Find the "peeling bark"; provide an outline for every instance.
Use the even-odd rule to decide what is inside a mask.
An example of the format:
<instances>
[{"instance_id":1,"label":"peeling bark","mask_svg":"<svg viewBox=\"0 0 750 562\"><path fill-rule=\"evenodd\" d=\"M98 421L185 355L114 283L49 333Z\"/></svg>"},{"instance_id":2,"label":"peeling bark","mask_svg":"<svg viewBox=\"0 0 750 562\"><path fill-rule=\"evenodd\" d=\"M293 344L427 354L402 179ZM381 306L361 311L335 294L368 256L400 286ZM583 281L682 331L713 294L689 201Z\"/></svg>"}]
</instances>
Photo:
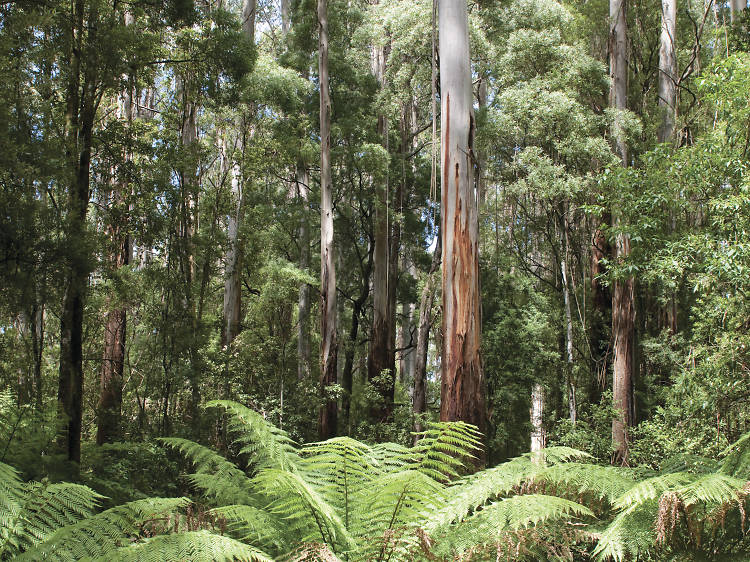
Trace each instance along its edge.
<instances>
[{"instance_id":1,"label":"peeling bark","mask_svg":"<svg viewBox=\"0 0 750 562\"><path fill-rule=\"evenodd\" d=\"M474 193L472 143L474 121L472 111L472 85L470 67L467 8L465 3L452 0L439 0L441 106L442 229L443 277L443 331L441 402L441 421L461 420L475 425L482 431L486 430L484 384L480 351L481 331L481 301L479 287L479 263L477 202Z\"/></svg>"}]
</instances>

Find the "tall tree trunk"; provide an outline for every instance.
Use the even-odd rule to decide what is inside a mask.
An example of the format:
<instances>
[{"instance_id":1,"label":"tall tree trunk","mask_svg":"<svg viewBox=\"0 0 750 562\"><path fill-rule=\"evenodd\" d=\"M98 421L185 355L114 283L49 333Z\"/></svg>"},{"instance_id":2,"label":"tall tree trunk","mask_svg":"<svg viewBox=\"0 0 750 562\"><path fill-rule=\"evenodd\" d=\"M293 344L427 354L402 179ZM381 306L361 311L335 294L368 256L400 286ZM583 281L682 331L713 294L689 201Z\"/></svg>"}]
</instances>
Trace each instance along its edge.
<instances>
[{"instance_id":1,"label":"tall tree trunk","mask_svg":"<svg viewBox=\"0 0 750 562\"><path fill-rule=\"evenodd\" d=\"M676 0L662 0L662 13L659 58L658 103L663 112L661 125L658 132L658 142L665 142L672 137L675 122L677 94L676 84L677 78L676 43Z\"/></svg>"},{"instance_id":2,"label":"tall tree trunk","mask_svg":"<svg viewBox=\"0 0 750 562\"><path fill-rule=\"evenodd\" d=\"M187 412L194 437L199 433L200 378L201 372L199 364L198 341L198 322L193 285L195 278L194 234L198 215L198 170L195 145L198 141L198 128L197 123L198 105L195 100L196 90L192 77L183 77L177 76L177 89L180 93L182 105L182 114L180 136L180 143L185 153L184 162L180 171L180 180L181 194L178 239L177 243L183 294L181 301L185 317L189 323L189 336L187 344L188 361L190 366L189 373L190 398L187 407Z\"/></svg>"},{"instance_id":3,"label":"tall tree trunk","mask_svg":"<svg viewBox=\"0 0 750 562\"><path fill-rule=\"evenodd\" d=\"M337 402L329 396L328 387L337 382L337 358L338 346L337 337L335 255L332 187L330 157L330 121L331 103L329 89L328 62L328 37L327 0L317 0L317 11L319 34L320 127L321 143L320 177L321 193L321 372L320 377L321 407L319 415L319 435L322 440L335 436L337 428Z\"/></svg>"},{"instance_id":4,"label":"tall tree trunk","mask_svg":"<svg viewBox=\"0 0 750 562\"><path fill-rule=\"evenodd\" d=\"M747 6L747 0L729 0L730 14L730 20L733 25L742 12Z\"/></svg>"},{"instance_id":5,"label":"tall tree trunk","mask_svg":"<svg viewBox=\"0 0 750 562\"><path fill-rule=\"evenodd\" d=\"M60 320L60 358L58 388L58 400L59 408L65 420L60 434L60 444L67 454L67 459L79 464L81 440L83 395L83 320L90 256L84 253L87 246L84 240L87 234L86 220L90 194L90 170L94 120L101 94L97 87L98 80L96 75L97 61L92 60L82 69L81 58L87 42L92 43L96 40L98 13L96 5L90 5L88 14L84 15L86 4L83 0L76 0L71 6L69 49L67 56L68 74L65 133L66 155L70 172L70 184L68 194L68 214L65 228L70 254ZM87 28L84 32L84 20Z\"/></svg>"},{"instance_id":6,"label":"tall tree trunk","mask_svg":"<svg viewBox=\"0 0 750 562\"><path fill-rule=\"evenodd\" d=\"M474 128L472 109L472 86L469 48L467 8L465 2L453 0L439 0L439 34L441 105L442 233L443 239L443 331L441 405L441 421L462 420L476 425L481 431L485 430L485 407L484 384L480 351L481 333L481 303L479 287L478 232L477 202L474 193L472 148Z\"/></svg>"},{"instance_id":7,"label":"tall tree trunk","mask_svg":"<svg viewBox=\"0 0 750 562\"><path fill-rule=\"evenodd\" d=\"M677 9L676 0L662 0L662 12L659 61L658 104L663 112L661 125L658 131L658 142L663 143L668 141L672 138L677 112L677 85L678 73L676 55L676 13ZM677 330L677 303L674 295L671 295L665 311L666 326L671 334L675 334ZM676 222L674 212L670 211L671 222L670 227L674 232Z\"/></svg>"},{"instance_id":8,"label":"tall tree trunk","mask_svg":"<svg viewBox=\"0 0 750 562\"><path fill-rule=\"evenodd\" d=\"M575 425L577 417L576 392L576 386L573 377L574 364L573 341L573 331L569 275L567 263L568 249L568 238L567 205L562 205L560 223L564 242L560 262L560 268L566 324L566 380L569 416L571 422Z\"/></svg>"},{"instance_id":9,"label":"tall tree trunk","mask_svg":"<svg viewBox=\"0 0 750 562\"><path fill-rule=\"evenodd\" d=\"M395 349L394 312L391 307L392 260L390 242L391 229L389 172L386 170L384 181L377 186L377 204L375 208L375 230L373 286L373 316L368 359L368 381L375 389L379 397L379 402L372 405L370 413L373 422L387 422L391 417L393 408L395 375ZM385 86L385 75L388 53L386 45L372 46L372 71L382 90ZM388 138L389 130L387 116L380 114L377 121L377 132L383 146L388 151Z\"/></svg>"},{"instance_id":10,"label":"tall tree trunk","mask_svg":"<svg viewBox=\"0 0 750 562\"><path fill-rule=\"evenodd\" d=\"M104 329L104 344L100 380L100 390L97 411L97 420L98 424L96 441L98 445L118 440L121 436L121 416L124 366L126 347L127 310L121 305L107 311ZM128 229L126 208L129 185L124 171L120 170L113 179L113 188L110 195L111 217L108 232L112 249L110 257L111 266L115 272L130 263L132 247ZM137 100L134 100L134 88L130 77L126 77L127 87L121 92L118 100L119 118L130 126L136 113ZM132 159L132 153L127 148L123 155L123 162L127 165ZM124 22L126 26L134 23L133 16L126 12ZM112 295L107 297L107 305L111 304Z\"/></svg>"},{"instance_id":11,"label":"tall tree trunk","mask_svg":"<svg viewBox=\"0 0 750 562\"><path fill-rule=\"evenodd\" d=\"M415 354L414 385L413 395L414 429L418 433L424 429L422 419L427 410L426 399L426 371L429 343L429 336L432 323L432 311L436 288L435 273L441 265L442 245L441 229L439 227L436 244L432 258L431 266L425 284L421 293Z\"/></svg>"},{"instance_id":12,"label":"tall tree trunk","mask_svg":"<svg viewBox=\"0 0 750 562\"><path fill-rule=\"evenodd\" d=\"M302 283L299 288L298 303L298 379L301 380L309 376L311 362L309 326L310 304L310 286L306 283ZM303 211L298 230L299 234L300 254L300 270L307 271L310 265L310 236L306 211L309 204L309 174L304 164L300 162L297 166L296 176L297 190Z\"/></svg>"},{"instance_id":13,"label":"tall tree trunk","mask_svg":"<svg viewBox=\"0 0 750 562\"><path fill-rule=\"evenodd\" d=\"M614 344L613 377L613 405L619 413L612 423L612 438L616 448L615 461L624 464L628 462L629 430L633 420L633 354L635 315L634 298L634 279L630 277L625 279L616 279L614 283L612 310L612 333ZM626 0L610 0L610 71L612 82L610 93L610 105L621 112L627 108L627 31ZM618 117L615 121L614 132L618 152L624 167L629 163L626 140ZM615 259L620 262L626 259L630 254L630 237L624 233L617 233L615 243ZM619 225L620 220L615 209L613 218L615 228Z\"/></svg>"},{"instance_id":14,"label":"tall tree trunk","mask_svg":"<svg viewBox=\"0 0 750 562\"><path fill-rule=\"evenodd\" d=\"M224 319L223 338L223 345L230 346L240 333L241 303L241 284L242 250L240 243L240 232L244 206L245 185L240 158L244 155L248 136L252 136L252 128L248 129L248 120L252 118L252 110L243 110L237 121L237 141L232 152L231 178L231 196L233 208L228 218L228 226L227 230L229 245L225 259L225 280L223 314ZM242 9L242 28L249 41L254 44L255 30L256 4L255 0L243 0Z\"/></svg>"}]
</instances>

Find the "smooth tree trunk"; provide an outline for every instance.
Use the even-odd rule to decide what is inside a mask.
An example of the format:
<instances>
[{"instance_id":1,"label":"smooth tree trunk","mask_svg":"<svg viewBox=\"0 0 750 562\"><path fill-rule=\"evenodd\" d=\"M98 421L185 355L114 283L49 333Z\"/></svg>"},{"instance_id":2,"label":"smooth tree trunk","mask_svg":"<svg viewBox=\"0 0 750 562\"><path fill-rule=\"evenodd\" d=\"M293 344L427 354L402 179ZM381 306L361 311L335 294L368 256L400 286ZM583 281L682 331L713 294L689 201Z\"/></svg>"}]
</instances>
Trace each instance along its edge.
<instances>
[{"instance_id":1,"label":"smooth tree trunk","mask_svg":"<svg viewBox=\"0 0 750 562\"><path fill-rule=\"evenodd\" d=\"M320 170L321 200L321 361L320 381L321 405L319 416L319 436L321 440L335 436L337 429L337 404L335 399L329 395L329 387L337 382L337 360L338 344L337 339L335 254L332 185L330 159L330 123L331 103L329 89L328 60L328 35L327 0L317 0L317 11L319 34L320 129L321 147Z\"/></svg>"},{"instance_id":2,"label":"smooth tree trunk","mask_svg":"<svg viewBox=\"0 0 750 562\"><path fill-rule=\"evenodd\" d=\"M479 288L479 262L477 205L474 182L472 84L469 49L467 4L460 0L439 0L439 38L441 105L442 233L443 274L442 279L443 327L441 403L441 421L461 420L476 425L481 431L485 430L485 402L482 364L480 352L481 332L481 300Z\"/></svg>"},{"instance_id":3,"label":"smooth tree trunk","mask_svg":"<svg viewBox=\"0 0 750 562\"><path fill-rule=\"evenodd\" d=\"M390 198L389 174L387 170L377 188L377 203L375 207L375 231L373 285L373 314L368 359L368 380L378 395L378 401L371 406L370 412L373 423L386 422L392 417L395 382L395 312L392 308L390 295L393 281L392 265ZM385 86L385 75L388 52L386 46L377 45L372 47L371 53L372 71L382 90ZM388 138L389 130L387 116L380 114L377 121L377 133L384 148L388 151Z\"/></svg>"},{"instance_id":4,"label":"smooth tree trunk","mask_svg":"<svg viewBox=\"0 0 750 562\"><path fill-rule=\"evenodd\" d=\"M560 270L561 276L566 325L566 378L569 418L574 425L577 419L576 390L573 377L574 364L573 341L573 331L570 288L566 255L567 249L567 243L560 261Z\"/></svg>"},{"instance_id":5,"label":"smooth tree trunk","mask_svg":"<svg viewBox=\"0 0 750 562\"><path fill-rule=\"evenodd\" d=\"M245 193L245 185L240 158L244 155L248 138L252 135L252 127L248 126L251 110L246 110L237 118L237 141L232 152L231 177L231 196L232 208L228 217L227 232L229 245L225 258L225 279L223 313L224 320L223 335L223 346L230 346L239 334L241 329L241 285L242 251L240 237L240 233L244 207ZM254 43L255 35L256 0L243 0L242 9L242 30L252 44Z\"/></svg>"},{"instance_id":6,"label":"smooth tree trunk","mask_svg":"<svg viewBox=\"0 0 750 562\"><path fill-rule=\"evenodd\" d=\"M663 143L672 140L677 113L677 86L678 74L676 54L676 19L677 5L676 0L662 0L662 13L659 58L658 104L663 113L662 122L658 131L658 142ZM677 302L673 294L664 309L664 323L671 334L675 334L677 330ZM670 226L674 232L676 222L674 212L670 211L671 222Z\"/></svg>"},{"instance_id":7,"label":"smooth tree trunk","mask_svg":"<svg viewBox=\"0 0 750 562\"><path fill-rule=\"evenodd\" d=\"M424 415L427 411L426 392L426 373L430 333L432 325L432 310L434 302L436 286L435 274L441 265L442 241L440 230L439 229L430 269L425 284L422 290L420 301L415 354L414 382L413 397L414 429L416 433L424 430L423 422Z\"/></svg>"},{"instance_id":8,"label":"smooth tree trunk","mask_svg":"<svg viewBox=\"0 0 750 562\"><path fill-rule=\"evenodd\" d=\"M659 58L658 103L663 112L662 121L658 133L658 142L666 142L672 137L677 107L677 85L676 34L676 22L677 0L662 0L662 13Z\"/></svg>"},{"instance_id":9,"label":"smooth tree trunk","mask_svg":"<svg viewBox=\"0 0 750 562\"><path fill-rule=\"evenodd\" d=\"M614 279L612 309L613 367L613 406L618 412L612 424L612 438L615 445L615 462L624 464L628 463L629 439L629 428L632 424L634 411L633 396L633 359L635 328L634 281L633 277ZM618 111L624 111L627 106L627 31L626 0L610 0L610 73L612 79L610 93L610 105ZM617 150L623 166L627 166L629 161L626 141L618 117L615 121L614 134ZM627 259L630 254L630 240L627 234L620 232L615 237L615 261L621 262ZM616 209L613 213L614 228L619 228L620 220Z\"/></svg>"},{"instance_id":10,"label":"smooth tree trunk","mask_svg":"<svg viewBox=\"0 0 750 562\"><path fill-rule=\"evenodd\" d=\"M311 359L309 325L310 307L310 285L303 282L299 288L298 305L298 379L301 380L309 376L311 371ZM300 249L299 267L303 271L307 271L310 265L310 237L307 213L303 212L298 229ZM298 162L296 174L297 191L303 211L307 211L309 203L309 174L304 164Z\"/></svg>"}]
</instances>

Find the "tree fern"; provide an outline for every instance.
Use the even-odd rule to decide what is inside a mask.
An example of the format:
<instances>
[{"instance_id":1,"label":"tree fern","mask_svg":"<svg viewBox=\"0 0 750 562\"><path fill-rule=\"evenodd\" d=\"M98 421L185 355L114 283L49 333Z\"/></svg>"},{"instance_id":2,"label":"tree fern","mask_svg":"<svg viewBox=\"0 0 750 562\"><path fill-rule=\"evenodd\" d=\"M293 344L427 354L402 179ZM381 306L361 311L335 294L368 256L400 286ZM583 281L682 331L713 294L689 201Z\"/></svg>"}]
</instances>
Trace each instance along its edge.
<instances>
[{"instance_id":1,"label":"tree fern","mask_svg":"<svg viewBox=\"0 0 750 562\"><path fill-rule=\"evenodd\" d=\"M593 513L586 507L566 499L548 495L531 494L527 495L518 495L496 501L478 511L462 522L449 528L442 537L435 536L436 545L433 555L459 557L467 551L478 546L503 542L509 532L516 531L545 523L550 523L563 519L593 517Z\"/></svg>"},{"instance_id":2,"label":"tree fern","mask_svg":"<svg viewBox=\"0 0 750 562\"><path fill-rule=\"evenodd\" d=\"M109 553L100 559L121 562L163 562L167 560L202 560L218 562L230 562L234 561L251 562L270 562L272 558L260 551L248 545L228 537L215 534L205 530L200 530L164 535L159 535Z\"/></svg>"},{"instance_id":3,"label":"tree fern","mask_svg":"<svg viewBox=\"0 0 750 562\"><path fill-rule=\"evenodd\" d=\"M55 560L66 561L109 556L115 549L128 543L131 537L139 534L142 525L146 522L168 515L189 504L190 500L186 498L175 498L171 499L153 498L126 503L58 529L43 541L19 555L18 560Z\"/></svg>"},{"instance_id":4,"label":"tree fern","mask_svg":"<svg viewBox=\"0 0 750 562\"><path fill-rule=\"evenodd\" d=\"M236 444L241 445L240 453L246 455L250 463L258 469L271 468L294 471L299 463L299 457L294 443L285 432L277 428L253 410L239 403L227 400L217 400L207 403L206 408L218 408L224 410L228 415L228 429Z\"/></svg>"},{"instance_id":5,"label":"tree fern","mask_svg":"<svg viewBox=\"0 0 750 562\"><path fill-rule=\"evenodd\" d=\"M85 486L69 483L44 484L35 482L25 484L21 482L16 471L7 465L0 463L0 551L0 556L13 556L46 540L58 529L74 523L93 514L102 496Z\"/></svg>"}]
</instances>

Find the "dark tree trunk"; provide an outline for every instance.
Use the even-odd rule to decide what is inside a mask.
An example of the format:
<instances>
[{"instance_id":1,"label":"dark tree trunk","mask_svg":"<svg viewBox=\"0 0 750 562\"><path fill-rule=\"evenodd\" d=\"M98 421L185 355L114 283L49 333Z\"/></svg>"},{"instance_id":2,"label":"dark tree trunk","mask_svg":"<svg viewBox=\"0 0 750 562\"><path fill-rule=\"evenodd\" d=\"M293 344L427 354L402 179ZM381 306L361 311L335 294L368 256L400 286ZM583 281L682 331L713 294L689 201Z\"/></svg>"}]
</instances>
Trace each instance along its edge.
<instances>
[{"instance_id":1,"label":"dark tree trunk","mask_svg":"<svg viewBox=\"0 0 750 562\"><path fill-rule=\"evenodd\" d=\"M416 358L414 373L413 410L415 417L414 431L419 432L423 430L422 417L427 411L426 396L426 371L429 343L429 336L432 325L432 310L436 291L435 274L441 265L442 239L439 228L435 249L433 253L431 265L426 282L421 294L418 323L416 348L415 352Z\"/></svg>"}]
</instances>

